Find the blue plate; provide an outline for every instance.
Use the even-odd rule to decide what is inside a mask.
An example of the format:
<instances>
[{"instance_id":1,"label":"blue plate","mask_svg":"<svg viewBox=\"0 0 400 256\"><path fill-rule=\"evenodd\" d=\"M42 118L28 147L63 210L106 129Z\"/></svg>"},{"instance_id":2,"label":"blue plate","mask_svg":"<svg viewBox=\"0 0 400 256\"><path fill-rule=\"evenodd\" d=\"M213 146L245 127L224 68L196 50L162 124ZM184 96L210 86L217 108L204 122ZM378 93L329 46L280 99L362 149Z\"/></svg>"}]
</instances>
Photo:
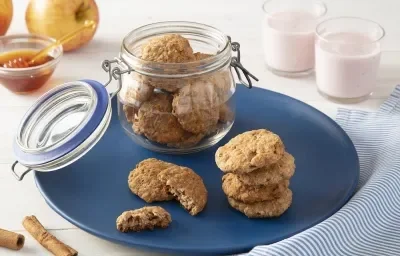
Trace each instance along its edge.
<instances>
[{"instance_id":1,"label":"blue plate","mask_svg":"<svg viewBox=\"0 0 400 256\"><path fill-rule=\"evenodd\" d=\"M257 88L249 90L240 85L235 95L237 102L237 117L233 128L219 144L207 150L195 154L178 156L158 154L144 149L136 145L125 135L114 111L110 127L98 144L85 156L71 165L54 172L35 172L37 186L47 202L56 212L75 225L88 232L102 238L129 246L172 253L183 253L187 255L202 254L228 254L245 252L257 245L273 243L289 237L323 221L341 208L354 193L359 178L359 160L354 146L344 131L330 118L313 108L299 101L281 94ZM287 149L296 159L296 173L289 184L294 194L292 206L281 217L272 219L249 219L244 215L230 207L221 187L222 172L218 169L214 161L214 155L217 148L239 133L260 128L267 128L279 134L283 140ZM173 221L168 229L136 233L121 233L116 228L115 220L123 211L148 205L129 191L127 183L128 174L138 162L149 157L154 157L192 168L202 177L209 192L208 203L204 211L194 217L190 215L175 201L152 204L161 206L171 213ZM116 103L114 99L112 108L116 111Z\"/></svg>"}]
</instances>

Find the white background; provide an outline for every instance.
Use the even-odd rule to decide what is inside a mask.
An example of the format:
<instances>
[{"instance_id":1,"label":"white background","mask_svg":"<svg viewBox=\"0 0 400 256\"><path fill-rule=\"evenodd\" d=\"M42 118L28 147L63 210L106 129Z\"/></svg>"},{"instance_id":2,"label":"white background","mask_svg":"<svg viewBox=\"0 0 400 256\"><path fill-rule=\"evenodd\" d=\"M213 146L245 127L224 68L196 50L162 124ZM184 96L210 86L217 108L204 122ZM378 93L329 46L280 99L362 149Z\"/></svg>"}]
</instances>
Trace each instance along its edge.
<instances>
[{"instance_id":1,"label":"white background","mask_svg":"<svg viewBox=\"0 0 400 256\"><path fill-rule=\"evenodd\" d=\"M21 117L38 96L53 86L64 82L87 78L103 81L107 78L100 65L102 60L117 56L123 37L131 30L139 26L149 23L168 20L184 20L200 22L215 26L224 31L241 44L243 65L261 79L257 86L280 92L299 99L317 108L334 118L338 105L327 101L317 93L314 77L291 79L276 76L267 71L263 62L261 36L262 0L203 0L199 1L179 0L138 0L134 1L120 0L97 0L100 11L100 25L93 41L86 47L73 53L66 53L52 78L43 89L31 95L19 96L11 93L0 86L0 228L16 231L25 235L26 239L25 247L19 253L0 248L0 255L50 255L22 228L21 221L25 215L36 215L52 233L79 251L79 255L93 256L100 255L120 256L125 255L155 255L114 244L97 238L78 229L51 210L46 204L36 188L31 173L21 182L16 181L9 171L13 158L11 145L14 133ZM374 110L386 99L396 84L400 84L400 17L399 12L400 2L396 0L327 0L328 8L328 16L358 16L374 20L379 23L386 29L387 35L383 42L383 53L377 88L370 100L358 104L344 106L350 108L357 108ZM24 14L28 0L14 0L14 15L11 27L7 34L26 33Z\"/></svg>"}]
</instances>

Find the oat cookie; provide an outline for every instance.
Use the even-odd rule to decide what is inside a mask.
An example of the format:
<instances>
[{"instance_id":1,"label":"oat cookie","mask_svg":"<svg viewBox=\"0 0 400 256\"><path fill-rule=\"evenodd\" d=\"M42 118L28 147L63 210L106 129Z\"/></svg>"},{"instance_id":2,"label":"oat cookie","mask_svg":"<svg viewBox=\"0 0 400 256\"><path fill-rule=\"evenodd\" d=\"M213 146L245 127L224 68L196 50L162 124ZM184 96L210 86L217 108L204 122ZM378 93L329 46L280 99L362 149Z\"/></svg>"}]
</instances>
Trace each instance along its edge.
<instances>
[{"instance_id":1,"label":"oat cookie","mask_svg":"<svg viewBox=\"0 0 400 256\"><path fill-rule=\"evenodd\" d=\"M139 110L134 107L132 107L127 105L123 105L123 111L125 114L126 119L129 123L133 123L135 116L138 111Z\"/></svg>"},{"instance_id":2,"label":"oat cookie","mask_svg":"<svg viewBox=\"0 0 400 256\"><path fill-rule=\"evenodd\" d=\"M142 50L142 54L141 58L144 60L162 63L180 63L187 62L195 60L194 59L193 51L188 40L185 38L177 34L169 34L151 39L147 43L143 45Z\"/></svg>"},{"instance_id":3,"label":"oat cookie","mask_svg":"<svg viewBox=\"0 0 400 256\"><path fill-rule=\"evenodd\" d=\"M205 133L211 128L217 124L219 117L219 100L212 84L204 80L194 80L191 84L186 86L179 90L179 93L175 95L172 103L173 109L173 113L177 118L183 129L192 133L198 134L201 133Z\"/></svg>"},{"instance_id":4,"label":"oat cookie","mask_svg":"<svg viewBox=\"0 0 400 256\"><path fill-rule=\"evenodd\" d=\"M134 132L138 134L144 134L149 139L156 142L164 144L169 143L175 143L180 142L185 133L177 119L172 113L172 98L170 95L162 93L155 93L149 100L143 103L139 109L138 115L134 122L133 127Z\"/></svg>"},{"instance_id":5,"label":"oat cookie","mask_svg":"<svg viewBox=\"0 0 400 256\"><path fill-rule=\"evenodd\" d=\"M211 74L202 76L201 79L211 83L214 85L214 89L218 96L219 100L219 104L222 104L226 102L231 98L233 94L233 90L230 89L234 85L234 81L231 73L229 68L225 68L221 70L216 72L212 72ZM195 55L196 60L202 60L215 55L197 52L193 55Z\"/></svg>"},{"instance_id":6,"label":"oat cookie","mask_svg":"<svg viewBox=\"0 0 400 256\"><path fill-rule=\"evenodd\" d=\"M228 104L224 103L219 108L219 121L223 123L226 123L234 120L235 113L234 115L234 113L230 108Z\"/></svg>"},{"instance_id":7,"label":"oat cookie","mask_svg":"<svg viewBox=\"0 0 400 256\"><path fill-rule=\"evenodd\" d=\"M179 142L172 143L168 143L167 146L175 148L187 148L192 147L199 143L205 136L205 134L194 134L189 132L185 132L183 136Z\"/></svg>"},{"instance_id":8,"label":"oat cookie","mask_svg":"<svg viewBox=\"0 0 400 256\"><path fill-rule=\"evenodd\" d=\"M185 86L190 84L190 83L189 79L185 79L181 78L178 79L174 78L165 78L153 77L141 75L141 79L143 82L148 84L155 88L161 89L168 92L175 92L179 90L181 88Z\"/></svg>"},{"instance_id":9,"label":"oat cookie","mask_svg":"<svg viewBox=\"0 0 400 256\"><path fill-rule=\"evenodd\" d=\"M148 100L152 95L155 88L148 83L141 81L140 76L136 73L129 73L131 74L126 74L122 77L123 79L123 85L118 95L123 102L127 104L139 106L144 102Z\"/></svg>"},{"instance_id":10,"label":"oat cookie","mask_svg":"<svg viewBox=\"0 0 400 256\"><path fill-rule=\"evenodd\" d=\"M229 69L223 69L223 70L213 73L209 79L214 85L219 99L220 104L226 103L232 96L234 91L232 87L233 87L235 83L233 79L233 77Z\"/></svg>"},{"instance_id":11,"label":"oat cookie","mask_svg":"<svg viewBox=\"0 0 400 256\"><path fill-rule=\"evenodd\" d=\"M265 129L260 129L258 130L248 131L238 135L230 140L228 143L223 146L218 148L215 155L215 160L218 167L224 172L248 173L256 169L276 163L283 155L285 150L284 145L279 136Z\"/></svg>"},{"instance_id":12,"label":"oat cookie","mask_svg":"<svg viewBox=\"0 0 400 256\"><path fill-rule=\"evenodd\" d=\"M283 214L290 206L292 202L292 192L289 188L283 191L280 197L274 200L270 201L264 201L258 202L251 204L247 204L237 200L228 197L228 201L231 206L237 210L243 213L249 218L266 218L277 217Z\"/></svg>"},{"instance_id":13,"label":"oat cookie","mask_svg":"<svg viewBox=\"0 0 400 256\"><path fill-rule=\"evenodd\" d=\"M144 207L139 209L126 211L124 212L117 218L116 223L117 229L122 232L127 232L131 231L138 232L144 230L152 230L155 228L164 228L168 227L172 220L171 216L166 210L161 207L157 206L150 206Z\"/></svg>"},{"instance_id":14,"label":"oat cookie","mask_svg":"<svg viewBox=\"0 0 400 256\"><path fill-rule=\"evenodd\" d=\"M289 186L289 181L285 180L281 183L269 185L265 186L266 185L259 185L253 186L247 185L240 181L234 174L228 173L223 176L222 181L223 179L222 186L223 190L225 194L229 197L239 200L245 203L251 203L268 200L272 200L278 197L282 192L284 190Z\"/></svg>"},{"instance_id":15,"label":"oat cookie","mask_svg":"<svg viewBox=\"0 0 400 256\"><path fill-rule=\"evenodd\" d=\"M141 198L148 203L156 201L165 201L173 199L173 195L169 193L165 184L157 179L157 175L162 171L170 167L175 166L174 164L155 159L156 158L149 158L138 163L134 169L130 173L128 179L128 183L130 190Z\"/></svg>"},{"instance_id":16,"label":"oat cookie","mask_svg":"<svg viewBox=\"0 0 400 256\"><path fill-rule=\"evenodd\" d=\"M158 175L158 179L165 183L170 193L172 193L186 210L192 215L196 215L203 210L207 202L208 193L206 188L201 177L192 170L190 168L178 166L174 166L160 172Z\"/></svg>"},{"instance_id":17,"label":"oat cookie","mask_svg":"<svg viewBox=\"0 0 400 256\"><path fill-rule=\"evenodd\" d=\"M130 104L139 105L144 102L148 100L152 95L154 90L154 87L146 83L141 83L134 87L133 86L128 88L123 92L125 94L121 94L122 100Z\"/></svg>"},{"instance_id":18,"label":"oat cookie","mask_svg":"<svg viewBox=\"0 0 400 256\"><path fill-rule=\"evenodd\" d=\"M279 183L283 181L283 180L287 180L291 178L294 174L295 170L295 160L293 156L289 153L285 152L282 158L275 164L257 169L249 173L244 173L232 174L239 180L243 183L247 185L267 185Z\"/></svg>"}]
</instances>

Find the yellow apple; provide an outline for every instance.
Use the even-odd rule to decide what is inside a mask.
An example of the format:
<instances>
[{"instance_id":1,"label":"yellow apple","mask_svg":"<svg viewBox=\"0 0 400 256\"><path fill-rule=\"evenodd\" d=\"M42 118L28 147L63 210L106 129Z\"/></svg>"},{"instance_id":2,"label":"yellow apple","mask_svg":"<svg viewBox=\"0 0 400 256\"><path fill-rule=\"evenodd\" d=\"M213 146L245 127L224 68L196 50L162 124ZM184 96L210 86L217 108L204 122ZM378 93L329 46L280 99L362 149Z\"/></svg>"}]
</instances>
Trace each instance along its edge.
<instances>
[{"instance_id":1,"label":"yellow apple","mask_svg":"<svg viewBox=\"0 0 400 256\"><path fill-rule=\"evenodd\" d=\"M97 5L94 0L31 0L26 10L25 19L28 30L30 33L44 35L57 39L64 35L77 29L84 24L85 20L93 20L97 25L99 21L99 13ZM64 51L69 51L77 49L88 43L93 37L96 31L97 26L93 29L87 29L68 42L63 45Z\"/></svg>"},{"instance_id":2,"label":"yellow apple","mask_svg":"<svg viewBox=\"0 0 400 256\"><path fill-rule=\"evenodd\" d=\"M13 7L12 0L0 0L0 35L2 35L6 34L12 20L13 14Z\"/></svg>"}]
</instances>

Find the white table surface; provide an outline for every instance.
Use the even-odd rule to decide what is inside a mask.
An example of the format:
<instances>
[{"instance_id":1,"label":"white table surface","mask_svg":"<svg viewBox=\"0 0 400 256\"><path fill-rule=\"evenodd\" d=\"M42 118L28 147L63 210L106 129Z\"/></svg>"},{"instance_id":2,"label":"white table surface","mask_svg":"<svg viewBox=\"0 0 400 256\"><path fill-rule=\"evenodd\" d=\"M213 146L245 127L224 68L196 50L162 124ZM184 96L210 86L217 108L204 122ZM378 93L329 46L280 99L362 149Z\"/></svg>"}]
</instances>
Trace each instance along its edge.
<instances>
[{"instance_id":1,"label":"white table surface","mask_svg":"<svg viewBox=\"0 0 400 256\"><path fill-rule=\"evenodd\" d=\"M186 20L206 23L220 28L241 44L243 64L261 80L255 85L280 92L299 99L334 117L338 106L371 110L375 110L387 97L396 85L400 83L400 22L399 10L400 4L399 0L362 0L352 1L340 0L327 0L328 8L328 16L360 16L375 20L385 27L387 35L383 43L384 50L376 90L370 99L362 103L350 105L340 105L327 101L317 93L314 76L297 79L289 79L276 76L267 71L263 63L261 36L262 0L237 0L233 1L215 0L190 1L186 0L150 0L144 1L108 0L97 0L100 11L100 24L94 39L90 44L76 52L65 54L52 78L43 89L33 94L22 96L13 94L0 86L0 204L0 228L6 229L22 233L26 238L25 247L20 251L16 252L0 248L0 255L51 255L38 244L22 227L21 220L28 215L36 215L46 228L63 241L79 251L80 255L92 256L101 255L117 256L128 255L160 255L121 246L95 237L77 228L65 220L48 207L35 186L32 173L28 174L22 182L16 181L10 172L10 166L14 159L11 147L14 133L21 117L27 109L41 93L60 83L85 78L105 81L107 77L100 67L101 60L117 56L123 37L131 30L139 26L157 21L174 20ZM14 13L12 25L7 34L26 33L24 15L28 0L14 0Z\"/></svg>"}]
</instances>

